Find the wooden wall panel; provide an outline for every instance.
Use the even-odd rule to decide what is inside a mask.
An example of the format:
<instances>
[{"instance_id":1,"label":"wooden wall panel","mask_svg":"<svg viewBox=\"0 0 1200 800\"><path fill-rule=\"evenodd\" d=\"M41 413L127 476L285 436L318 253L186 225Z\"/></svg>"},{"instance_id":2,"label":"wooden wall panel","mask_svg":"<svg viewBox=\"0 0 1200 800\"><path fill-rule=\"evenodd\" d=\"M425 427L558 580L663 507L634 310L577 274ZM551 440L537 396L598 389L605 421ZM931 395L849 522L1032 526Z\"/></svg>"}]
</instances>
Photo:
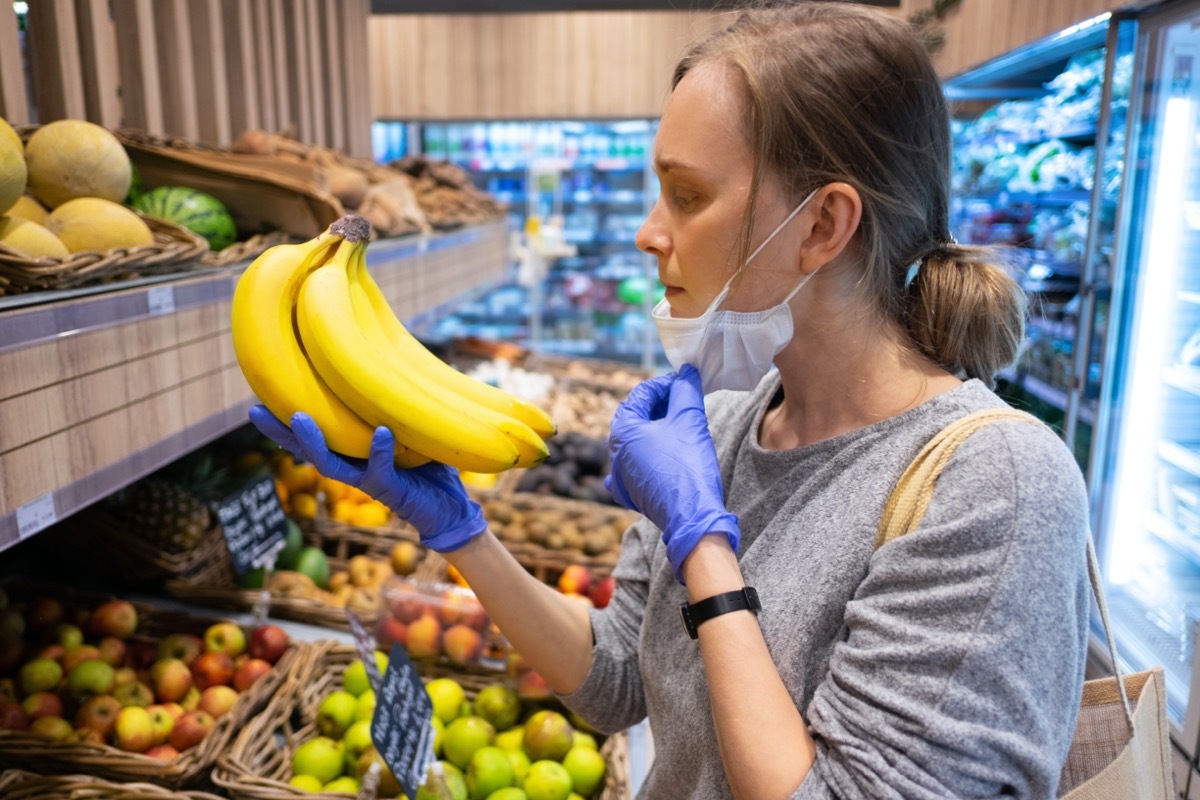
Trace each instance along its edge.
<instances>
[{"instance_id":1,"label":"wooden wall panel","mask_svg":"<svg viewBox=\"0 0 1200 800\"><path fill-rule=\"evenodd\" d=\"M25 85L25 72L21 51L17 16L12 4L4 3L0 5L0 116L15 124L27 124L30 118L28 98Z\"/></svg>"},{"instance_id":2,"label":"wooden wall panel","mask_svg":"<svg viewBox=\"0 0 1200 800\"><path fill-rule=\"evenodd\" d=\"M117 31L123 110L123 125L153 132L166 132L163 110L163 86L160 82L158 68L159 59L153 0L112 0L111 7Z\"/></svg>"},{"instance_id":3,"label":"wooden wall panel","mask_svg":"<svg viewBox=\"0 0 1200 800\"><path fill-rule=\"evenodd\" d=\"M158 41L159 66L162 82L165 131L193 140L200 140L200 132L197 85L200 80L196 73L189 24L188 5L195 0L155 0L155 18Z\"/></svg>"},{"instance_id":4,"label":"wooden wall panel","mask_svg":"<svg viewBox=\"0 0 1200 800\"><path fill-rule=\"evenodd\" d=\"M112 128L121 125L120 71L115 31L110 13L108 0L75 0L86 117L106 127Z\"/></svg>"},{"instance_id":5,"label":"wooden wall panel","mask_svg":"<svg viewBox=\"0 0 1200 800\"><path fill-rule=\"evenodd\" d=\"M223 0L221 10L224 29L223 39L225 46L223 62L226 68L226 79L230 130L236 132L263 127L263 122L260 115L258 47L255 35L255 14L253 4L239 0Z\"/></svg>"},{"instance_id":6,"label":"wooden wall panel","mask_svg":"<svg viewBox=\"0 0 1200 800\"><path fill-rule=\"evenodd\" d=\"M662 12L592 12L476 15L381 15L370 18L368 38L372 82L371 101L374 118L417 119L656 117L661 112L673 66L689 42L728 22L731 12L666 11ZM1091 17L1129 5L1132 0L966 0L942 22L947 44L935 59L942 74L951 75ZM892 13L904 16L929 7L933 0L906 0Z\"/></svg>"},{"instance_id":7,"label":"wooden wall panel","mask_svg":"<svg viewBox=\"0 0 1200 800\"><path fill-rule=\"evenodd\" d=\"M27 20L27 43L39 116L46 119L58 119L66 117L83 118L86 113L76 11L74 0L43 0L30 5Z\"/></svg>"},{"instance_id":8,"label":"wooden wall panel","mask_svg":"<svg viewBox=\"0 0 1200 800\"><path fill-rule=\"evenodd\" d=\"M221 0L190 0L188 7L189 23L192 33L192 52L196 86L196 100L198 111L199 139L207 142L223 143L231 141L230 89L238 80L230 81L227 69L227 51ZM241 42L237 40L230 43L240 62L241 54Z\"/></svg>"}]
</instances>

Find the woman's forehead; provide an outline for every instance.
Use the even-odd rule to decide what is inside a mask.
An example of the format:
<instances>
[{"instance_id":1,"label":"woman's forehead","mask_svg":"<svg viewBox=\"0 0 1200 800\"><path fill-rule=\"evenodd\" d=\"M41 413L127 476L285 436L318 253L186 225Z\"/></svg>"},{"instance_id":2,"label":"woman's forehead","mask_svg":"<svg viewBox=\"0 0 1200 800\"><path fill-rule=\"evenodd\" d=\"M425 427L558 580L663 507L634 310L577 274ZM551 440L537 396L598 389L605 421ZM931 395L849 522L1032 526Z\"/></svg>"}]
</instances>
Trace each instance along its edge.
<instances>
[{"instance_id":1,"label":"woman's forehead","mask_svg":"<svg viewBox=\"0 0 1200 800\"><path fill-rule=\"evenodd\" d=\"M748 166L752 161L749 143L744 133L745 103L741 87L732 69L718 63L709 62L696 66L682 78L667 101L657 135L655 147L655 165L661 175L672 171L699 170L736 167L741 161Z\"/></svg>"}]
</instances>

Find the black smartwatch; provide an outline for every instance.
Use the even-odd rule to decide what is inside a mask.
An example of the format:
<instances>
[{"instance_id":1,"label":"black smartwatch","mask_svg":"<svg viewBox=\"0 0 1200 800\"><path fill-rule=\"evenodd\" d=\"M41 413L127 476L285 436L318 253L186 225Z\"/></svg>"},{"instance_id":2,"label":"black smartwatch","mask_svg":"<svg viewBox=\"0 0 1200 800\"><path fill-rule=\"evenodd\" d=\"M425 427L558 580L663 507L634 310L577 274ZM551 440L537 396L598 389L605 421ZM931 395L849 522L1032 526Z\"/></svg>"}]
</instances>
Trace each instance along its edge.
<instances>
[{"instance_id":1,"label":"black smartwatch","mask_svg":"<svg viewBox=\"0 0 1200 800\"><path fill-rule=\"evenodd\" d=\"M692 604L685 603L681 605L680 611L684 626L691 639L698 639L698 626L709 620L727 613L746 610L756 613L761 610L761 604L755 588L745 586L743 589L720 594Z\"/></svg>"}]
</instances>

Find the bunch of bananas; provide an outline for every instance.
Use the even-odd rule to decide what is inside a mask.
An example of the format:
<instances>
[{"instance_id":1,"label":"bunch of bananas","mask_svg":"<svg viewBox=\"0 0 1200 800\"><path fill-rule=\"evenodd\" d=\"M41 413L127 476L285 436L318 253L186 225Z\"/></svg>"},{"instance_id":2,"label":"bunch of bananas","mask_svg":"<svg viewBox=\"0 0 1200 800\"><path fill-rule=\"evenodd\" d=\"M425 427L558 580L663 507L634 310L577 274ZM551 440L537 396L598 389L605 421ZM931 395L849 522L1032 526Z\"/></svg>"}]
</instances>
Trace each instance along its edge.
<instances>
[{"instance_id":1,"label":"bunch of bananas","mask_svg":"<svg viewBox=\"0 0 1200 800\"><path fill-rule=\"evenodd\" d=\"M491 473L538 464L549 455L545 441L556 432L551 418L538 407L457 371L427 350L399 321L367 269L365 255L370 226L363 218L348 214L315 239L301 245L278 245L260 255L239 279L232 303L232 334L236 357L250 386L262 403L286 424L297 411L308 413L321 428L331 449L348 457L367 458L374 428L386 425L396 437L396 466L415 467L432 460L474 472Z\"/></svg>"}]
</instances>

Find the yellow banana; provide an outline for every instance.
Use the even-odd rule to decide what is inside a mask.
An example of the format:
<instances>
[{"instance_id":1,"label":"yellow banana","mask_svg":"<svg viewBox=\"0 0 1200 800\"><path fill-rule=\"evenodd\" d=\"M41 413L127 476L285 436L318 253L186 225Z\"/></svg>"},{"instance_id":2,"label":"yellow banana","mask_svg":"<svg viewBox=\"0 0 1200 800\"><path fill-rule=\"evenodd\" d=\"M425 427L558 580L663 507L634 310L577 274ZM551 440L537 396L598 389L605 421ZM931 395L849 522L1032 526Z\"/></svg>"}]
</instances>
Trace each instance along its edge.
<instances>
[{"instance_id":1,"label":"yellow banana","mask_svg":"<svg viewBox=\"0 0 1200 800\"><path fill-rule=\"evenodd\" d=\"M490 425L506 435L519 454L516 467L532 467L544 461L549 454L546 444L528 425L513 417L477 403L471 395L458 391L444 379L447 374L464 377L472 384L491 388L458 372L432 354L414 337L407 335L407 341L398 345L387 337L369 298L365 282L371 280L365 264L365 248L359 250L350 266L349 287L354 314L381 367L388 372L409 374L414 381L429 387L440 386L440 394L449 404L447 410ZM379 295L391 318L400 324Z\"/></svg>"},{"instance_id":2,"label":"yellow banana","mask_svg":"<svg viewBox=\"0 0 1200 800\"><path fill-rule=\"evenodd\" d=\"M326 261L343 238L327 232L304 244L274 246L257 258L239 279L232 302L232 336L236 357L249 385L259 399L272 413L286 424L296 412L303 411L312 417L324 433L328 445L333 451L352 457L367 458L374 430L340 400L315 372L295 333L293 314L297 293L306 275ZM430 459L398 445L396 463L403 467L419 466Z\"/></svg>"},{"instance_id":3,"label":"yellow banana","mask_svg":"<svg viewBox=\"0 0 1200 800\"><path fill-rule=\"evenodd\" d=\"M556 433L556 427L549 415L537 406L500 389L482 382L451 367L425 348L404 326L391 309L382 292L366 268L364 259L352 281L352 289L356 281L368 301L385 337L402 353L409 368L424 376L424 380L435 382L463 396L479 405L515 419L527 426L545 441ZM356 312L361 320L363 316L356 297Z\"/></svg>"},{"instance_id":4,"label":"yellow banana","mask_svg":"<svg viewBox=\"0 0 1200 800\"><path fill-rule=\"evenodd\" d=\"M301 340L317 372L344 403L372 426L384 425L391 429L398 442L441 462L475 472L501 472L514 466L520 456L503 432L455 411L451 395L436 386L425 386L406 371L389 371L381 368L380 360L356 320L350 292L349 270L359 250L365 247L365 241L346 240L328 262L311 273L301 286L296 307L296 321Z\"/></svg>"}]
</instances>

